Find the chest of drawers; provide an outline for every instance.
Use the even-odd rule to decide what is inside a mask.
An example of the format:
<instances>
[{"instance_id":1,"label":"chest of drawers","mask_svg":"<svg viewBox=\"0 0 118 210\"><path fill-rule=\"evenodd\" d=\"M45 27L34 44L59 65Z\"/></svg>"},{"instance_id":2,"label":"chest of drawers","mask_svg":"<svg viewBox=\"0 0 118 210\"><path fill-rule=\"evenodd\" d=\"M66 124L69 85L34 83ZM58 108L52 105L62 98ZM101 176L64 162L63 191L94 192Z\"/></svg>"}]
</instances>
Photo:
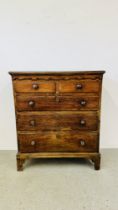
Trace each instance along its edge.
<instances>
[{"instance_id":1,"label":"chest of drawers","mask_svg":"<svg viewBox=\"0 0 118 210\"><path fill-rule=\"evenodd\" d=\"M25 160L29 158L86 158L91 160L96 170L100 169L100 155L99 148L100 126L100 116L101 98L102 80L104 71L78 71L76 72L9 72L12 77L14 95L16 119L18 150L17 156L17 167L18 171L22 171Z\"/></svg>"}]
</instances>

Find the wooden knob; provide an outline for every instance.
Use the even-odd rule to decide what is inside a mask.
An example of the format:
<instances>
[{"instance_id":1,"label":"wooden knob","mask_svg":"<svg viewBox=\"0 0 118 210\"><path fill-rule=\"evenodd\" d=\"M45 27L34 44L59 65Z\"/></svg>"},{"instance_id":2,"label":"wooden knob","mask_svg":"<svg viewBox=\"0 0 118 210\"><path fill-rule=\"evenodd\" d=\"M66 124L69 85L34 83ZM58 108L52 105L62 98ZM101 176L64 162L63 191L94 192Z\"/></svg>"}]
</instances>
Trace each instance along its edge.
<instances>
[{"instance_id":1,"label":"wooden knob","mask_svg":"<svg viewBox=\"0 0 118 210\"><path fill-rule=\"evenodd\" d=\"M80 120L80 125L84 126L86 123L86 121L84 120Z\"/></svg>"},{"instance_id":2,"label":"wooden knob","mask_svg":"<svg viewBox=\"0 0 118 210\"><path fill-rule=\"evenodd\" d=\"M80 103L80 105L85 106L86 105L86 101L85 100L81 100Z\"/></svg>"},{"instance_id":3,"label":"wooden knob","mask_svg":"<svg viewBox=\"0 0 118 210\"><path fill-rule=\"evenodd\" d=\"M36 90L37 88L38 90L39 86L38 84L34 84L33 83L32 88Z\"/></svg>"},{"instance_id":4,"label":"wooden knob","mask_svg":"<svg viewBox=\"0 0 118 210\"><path fill-rule=\"evenodd\" d=\"M80 140L80 144L81 146L85 146L85 140Z\"/></svg>"},{"instance_id":5,"label":"wooden knob","mask_svg":"<svg viewBox=\"0 0 118 210\"><path fill-rule=\"evenodd\" d=\"M32 107L36 104L35 103L34 101L29 101L29 103L28 103L30 107Z\"/></svg>"},{"instance_id":6,"label":"wooden knob","mask_svg":"<svg viewBox=\"0 0 118 210\"><path fill-rule=\"evenodd\" d=\"M32 147L33 146L34 146L36 142L33 140L31 142Z\"/></svg>"},{"instance_id":7,"label":"wooden knob","mask_svg":"<svg viewBox=\"0 0 118 210\"><path fill-rule=\"evenodd\" d=\"M36 124L35 120L31 120L30 123L31 126L35 126Z\"/></svg>"},{"instance_id":8,"label":"wooden knob","mask_svg":"<svg viewBox=\"0 0 118 210\"><path fill-rule=\"evenodd\" d=\"M82 87L82 84L77 84L76 87L78 89L82 89L83 85Z\"/></svg>"}]
</instances>

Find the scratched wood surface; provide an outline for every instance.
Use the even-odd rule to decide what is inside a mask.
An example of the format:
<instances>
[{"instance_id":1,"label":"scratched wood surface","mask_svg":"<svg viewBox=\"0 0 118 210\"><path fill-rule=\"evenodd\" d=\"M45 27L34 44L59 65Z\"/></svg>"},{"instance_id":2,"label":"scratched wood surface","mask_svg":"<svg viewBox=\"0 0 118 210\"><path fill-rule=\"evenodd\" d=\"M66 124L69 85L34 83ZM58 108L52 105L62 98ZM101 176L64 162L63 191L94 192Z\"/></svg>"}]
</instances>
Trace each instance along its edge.
<instances>
[{"instance_id":1,"label":"scratched wood surface","mask_svg":"<svg viewBox=\"0 0 118 210\"><path fill-rule=\"evenodd\" d=\"M17 167L18 171L23 170L23 164L27 158L54 157L62 158L63 157L84 157L90 159L94 164L96 170L100 169L100 154L99 149L100 137L100 114L101 102L102 80L104 71L77 71L75 72L10 72L12 78L16 117L17 137L18 146L17 163Z\"/></svg>"}]
</instances>

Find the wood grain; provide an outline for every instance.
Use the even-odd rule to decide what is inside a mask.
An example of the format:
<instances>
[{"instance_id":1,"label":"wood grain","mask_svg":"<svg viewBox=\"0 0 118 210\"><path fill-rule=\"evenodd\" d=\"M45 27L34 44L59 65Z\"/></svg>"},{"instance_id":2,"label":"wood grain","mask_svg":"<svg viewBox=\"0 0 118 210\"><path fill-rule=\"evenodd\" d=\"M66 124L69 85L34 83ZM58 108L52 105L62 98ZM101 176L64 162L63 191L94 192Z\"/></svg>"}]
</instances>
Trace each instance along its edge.
<instances>
[{"instance_id":1,"label":"wood grain","mask_svg":"<svg viewBox=\"0 0 118 210\"><path fill-rule=\"evenodd\" d=\"M28 113L18 114L17 117L17 129L20 131L26 131L49 130L87 130L96 131L98 128L98 117L96 112L54 112L43 112L39 113L33 113L35 114ZM85 124L81 124L81 120L85 122Z\"/></svg>"},{"instance_id":2,"label":"wood grain","mask_svg":"<svg viewBox=\"0 0 118 210\"><path fill-rule=\"evenodd\" d=\"M98 80L94 81L88 80L72 80L70 81L60 81L59 84L59 92L84 92L88 93L91 92L89 93L94 92L99 92L100 88L100 81ZM81 88L78 88L78 85L81 85Z\"/></svg>"},{"instance_id":3,"label":"wood grain","mask_svg":"<svg viewBox=\"0 0 118 210\"><path fill-rule=\"evenodd\" d=\"M96 133L87 133L89 132L84 133L84 134L80 132L75 130L76 131L63 131L57 132L53 131L49 132L41 132L33 134L20 134L18 135L19 145L19 151L22 152L44 152L42 151L49 152L73 152L71 151L78 152L97 152L97 146L98 134ZM81 141L85 141L85 145L81 145ZM33 146L32 143L32 142L34 142Z\"/></svg>"},{"instance_id":4,"label":"wood grain","mask_svg":"<svg viewBox=\"0 0 118 210\"><path fill-rule=\"evenodd\" d=\"M69 158L71 157L76 158L87 158L91 160L96 170L100 169L99 137L100 135L100 117L102 82L103 75L106 71L84 71L58 72L10 72L12 77L13 85L15 107L18 143L17 166L17 171L22 171L26 159L31 158Z\"/></svg>"},{"instance_id":5,"label":"wood grain","mask_svg":"<svg viewBox=\"0 0 118 210\"><path fill-rule=\"evenodd\" d=\"M26 92L34 93L38 92L38 93L42 92L43 93L51 93L49 92L54 93L55 91L55 84L52 80L51 82L49 81L37 81L27 80L23 81L22 80L18 81L14 81L14 88L15 92L28 93ZM36 89L34 89L33 86L36 85L39 87Z\"/></svg>"},{"instance_id":6,"label":"wood grain","mask_svg":"<svg viewBox=\"0 0 118 210\"><path fill-rule=\"evenodd\" d=\"M72 96L48 96L30 95L21 95L23 94L16 96L16 109L19 111L43 111L41 110L50 111L58 110L62 111L64 110L66 111L71 110L75 111L80 110L98 110L100 105L99 97L97 96L88 96L84 94L79 96L80 95ZM30 106L29 103L30 101L34 101L34 106ZM81 105L82 101L85 101L85 105Z\"/></svg>"}]
</instances>

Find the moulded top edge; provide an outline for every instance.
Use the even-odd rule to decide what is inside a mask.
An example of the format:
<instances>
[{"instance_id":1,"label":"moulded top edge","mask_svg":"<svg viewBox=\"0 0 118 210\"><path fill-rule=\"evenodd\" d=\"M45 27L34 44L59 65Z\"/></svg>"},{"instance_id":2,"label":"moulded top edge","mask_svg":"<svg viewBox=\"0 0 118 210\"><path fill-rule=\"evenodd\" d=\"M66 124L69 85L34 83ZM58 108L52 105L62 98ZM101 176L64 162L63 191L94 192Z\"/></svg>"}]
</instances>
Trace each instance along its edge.
<instances>
[{"instance_id":1,"label":"moulded top edge","mask_svg":"<svg viewBox=\"0 0 118 210\"><path fill-rule=\"evenodd\" d=\"M106 72L103 70L99 70L101 71L17 71L19 72L14 71L10 71L9 74L12 75L76 75L80 74L78 75L85 74L91 75L94 74L103 74Z\"/></svg>"}]
</instances>

